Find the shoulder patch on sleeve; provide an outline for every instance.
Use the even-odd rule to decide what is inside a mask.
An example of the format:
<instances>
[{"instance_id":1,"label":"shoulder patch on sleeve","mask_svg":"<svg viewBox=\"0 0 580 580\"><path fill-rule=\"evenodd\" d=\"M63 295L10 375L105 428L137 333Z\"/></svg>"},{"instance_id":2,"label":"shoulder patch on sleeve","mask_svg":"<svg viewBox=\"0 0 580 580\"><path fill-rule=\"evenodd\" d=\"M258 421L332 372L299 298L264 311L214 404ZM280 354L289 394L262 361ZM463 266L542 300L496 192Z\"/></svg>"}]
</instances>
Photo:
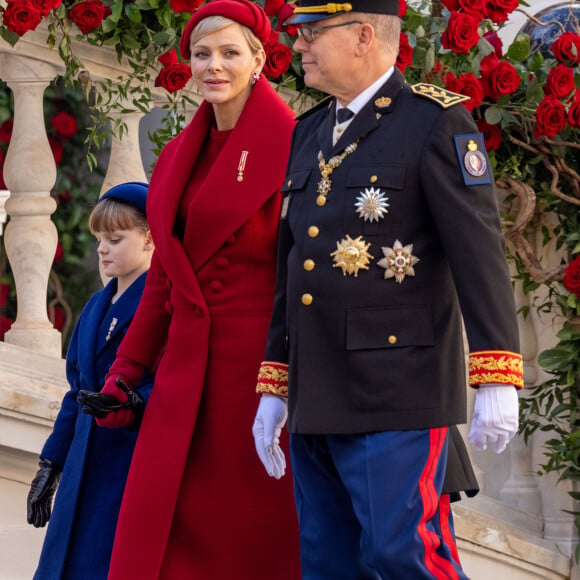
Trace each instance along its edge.
<instances>
[{"instance_id":1,"label":"shoulder patch on sleeve","mask_svg":"<svg viewBox=\"0 0 580 580\"><path fill-rule=\"evenodd\" d=\"M455 145L465 185L470 185L487 184L491 183L491 170L484 144L484 136L480 133L454 135Z\"/></svg>"},{"instance_id":2,"label":"shoulder patch on sleeve","mask_svg":"<svg viewBox=\"0 0 580 580\"><path fill-rule=\"evenodd\" d=\"M442 107L446 109L456 104L470 100L470 96L463 95L426 83L419 83L411 86L411 89L414 94L420 96L427 98L437 103Z\"/></svg>"}]
</instances>

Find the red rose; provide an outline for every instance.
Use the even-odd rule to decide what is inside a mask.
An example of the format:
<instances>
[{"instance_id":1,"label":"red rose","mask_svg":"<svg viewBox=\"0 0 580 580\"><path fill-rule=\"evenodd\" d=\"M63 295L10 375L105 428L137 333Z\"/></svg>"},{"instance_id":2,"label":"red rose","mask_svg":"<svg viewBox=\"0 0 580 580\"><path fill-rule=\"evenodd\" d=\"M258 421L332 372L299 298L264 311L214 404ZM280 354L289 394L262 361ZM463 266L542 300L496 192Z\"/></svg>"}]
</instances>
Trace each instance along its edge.
<instances>
[{"instance_id":1,"label":"red rose","mask_svg":"<svg viewBox=\"0 0 580 580\"><path fill-rule=\"evenodd\" d=\"M0 316L0 340L4 340L5 336L5 333L11 328L13 321L9 318L4 316Z\"/></svg>"},{"instance_id":2,"label":"red rose","mask_svg":"<svg viewBox=\"0 0 580 580\"><path fill-rule=\"evenodd\" d=\"M284 0L265 0L264 10L269 17L275 16L277 14L284 3Z\"/></svg>"},{"instance_id":3,"label":"red rose","mask_svg":"<svg viewBox=\"0 0 580 580\"><path fill-rule=\"evenodd\" d=\"M546 96L540 103L536 112L536 124L534 128L534 135L537 140L542 136L553 137L563 130L566 120L564 105L559 100L552 96Z\"/></svg>"},{"instance_id":4,"label":"red rose","mask_svg":"<svg viewBox=\"0 0 580 580\"><path fill-rule=\"evenodd\" d=\"M170 0L170 6L173 11L177 13L185 12L192 13L196 11L200 6L203 0Z\"/></svg>"},{"instance_id":5,"label":"red rose","mask_svg":"<svg viewBox=\"0 0 580 580\"><path fill-rule=\"evenodd\" d=\"M163 67L167 67L172 65L178 62L177 54L175 49L174 49L160 55L157 60L161 63Z\"/></svg>"},{"instance_id":6,"label":"red rose","mask_svg":"<svg viewBox=\"0 0 580 580\"><path fill-rule=\"evenodd\" d=\"M574 78L574 74L571 68L564 64L559 64L555 67L550 69L544 89L545 95L552 95L558 98L564 98L570 95L575 88Z\"/></svg>"},{"instance_id":7,"label":"red rose","mask_svg":"<svg viewBox=\"0 0 580 580\"><path fill-rule=\"evenodd\" d=\"M7 190L7 187L4 181L3 174L3 167L0 167L0 190Z\"/></svg>"},{"instance_id":8,"label":"red rose","mask_svg":"<svg viewBox=\"0 0 580 580\"><path fill-rule=\"evenodd\" d=\"M459 0L459 5L463 11L463 12L472 16L479 21L486 17L486 0Z\"/></svg>"},{"instance_id":9,"label":"red rose","mask_svg":"<svg viewBox=\"0 0 580 580\"><path fill-rule=\"evenodd\" d=\"M479 21L475 18L467 14L458 12L453 12L450 17L447 28L441 36L441 43L444 48L449 49L458 54L468 54L471 48L475 47L479 39L478 29Z\"/></svg>"},{"instance_id":10,"label":"red rose","mask_svg":"<svg viewBox=\"0 0 580 580\"><path fill-rule=\"evenodd\" d=\"M55 329L60 331L64 328L64 324L66 320L66 315L60 307L56 306L50 307L50 305L47 309L48 316Z\"/></svg>"},{"instance_id":11,"label":"red rose","mask_svg":"<svg viewBox=\"0 0 580 580\"><path fill-rule=\"evenodd\" d=\"M570 32L564 32L553 42L551 48L555 58L559 61L573 66L580 63L580 35Z\"/></svg>"},{"instance_id":12,"label":"red rose","mask_svg":"<svg viewBox=\"0 0 580 580\"><path fill-rule=\"evenodd\" d=\"M52 10L56 8L62 4L62 0L31 0L32 4L37 8L41 15L43 17L49 14Z\"/></svg>"},{"instance_id":13,"label":"red rose","mask_svg":"<svg viewBox=\"0 0 580 580\"><path fill-rule=\"evenodd\" d=\"M101 26L102 21L112 13L110 8L102 3L101 0L86 0L73 6L68 13L68 17L76 24L83 34L85 34Z\"/></svg>"},{"instance_id":14,"label":"red rose","mask_svg":"<svg viewBox=\"0 0 580 580\"><path fill-rule=\"evenodd\" d=\"M401 18L405 16L407 12L407 4L406 0L399 0L399 2L398 17Z\"/></svg>"},{"instance_id":15,"label":"red rose","mask_svg":"<svg viewBox=\"0 0 580 580\"><path fill-rule=\"evenodd\" d=\"M396 64L397 68L403 73L407 67L411 64L412 60L413 52L413 48L409 45L408 35L402 32L400 35L399 52L397 57Z\"/></svg>"},{"instance_id":16,"label":"red rose","mask_svg":"<svg viewBox=\"0 0 580 580\"><path fill-rule=\"evenodd\" d=\"M268 46L266 50L266 60L263 71L265 75L273 78L277 78L284 74L289 68L292 58L292 52L290 48L284 44L278 43L274 45Z\"/></svg>"},{"instance_id":17,"label":"red rose","mask_svg":"<svg viewBox=\"0 0 580 580\"><path fill-rule=\"evenodd\" d=\"M77 133L77 125L75 117L65 111L61 111L53 116L51 119L51 123L53 127L60 136L64 138L69 138Z\"/></svg>"},{"instance_id":18,"label":"red rose","mask_svg":"<svg viewBox=\"0 0 580 580\"><path fill-rule=\"evenodd\" d=\"M500 59L503 55L503 44L500 38L497 33L498 32L493 31L489 31L484 34L483 38L491 44L495 51L495 55Z\"/></svg>"},{"instance_id":19,"label":"red rose","mask_svg":"<svg viewBox=\"0 0 580 580\"><path fill-rule=\"evenodd\" d=\"M72 197L70 191L66 191L64 192L60 192L56 193L56 199L59 204L65 204L71 201Z\"/></svg>"},{"instance_id":20,"label":"red rose","mask_svg":"<svg viewBox=\"0 0 580 580\"><path fill-rule=\"evenodd\" d=\"M487 15L495 24L500 24L506 21L509 14L515 10L519 5L519 0L487 0L486 4L487 10Z\"/></svg>"},{"instance_id":21,"label":"red rose","mask_svg":"<svg viewBox=\"0 0 580 580\"><path fill-rule=\"evenodd\" d=\"M484 96L484 91L480 81L471 72L462 74L456 79L453 91L463 95L469 96L470 100L462 103L463 106L470 112L481 104Z\"/></svg>"},{"instance_id":22,"label":"red rose","mask_svg":"<svg viewBox=\"0 0 580 580\"><path fill-rule=\"evenodd\" d=\"M489 151L498 149L501 143L502 139L501 132L498 125L492 125L486 122L485 119L479 119L476 123L479 131L484 135L484 139L486 150Z\"/></svg>"},{"instance_id":23,"label":"red rose","mask_svg":"<svg viewBox=\"0 0 580 580\"><path fill-rule=\"evenodd\" d=\"M13 119L6 119L0 126L0 142L8 144L10 141L13 129Z\"/></svg>"},{"instance_id":24,"label":"red rose","mask_svg":"<svg viewBox=\"0 0 580 580\"><path fill-rule=\"evenodd\" d=\"M443 5L451 12L456 12L460 9L459 0L442 0Z\"/></svg>"},{"instance_id":25,"label":"red rose","mask_svg":"<svg viewBox=\"0 0 580 580\"><path fill-rule=\"evenodd\" d=\"M29 0L9 0L3 14L3 25L10 31L16 33L19 37L31 30L35 30L42 20L41 14L37 7Z\"/></svg>"},{"instance_id":26,"label":"red rose","mask_svg":"<svg viewBox=\"0 0 580 580\"><path fill-rule=\"evenodd\" d=\"M62 258L64 254L64 251L62 243L58 240L53 261L55 263L59 262Z\"/></svg>"},{"instance_id":27,"label":"red rose","mask_svg":"<svg viewBox=\"0 0 580 580\"><path fill-rule=\"evenodd\" d=\"M563 285L568 292L575 295L580 298L580 255L573 260L569 264L566 269L563 280Z\"/></svg>"},{"instance_id":28,"label":"red rose","mask_svg":"<svg viewBox=\"0 0 580 580\"><path fill-rule=\"evenodd\" d=\"M513 65L506 61L500 61L498 65L491 71L488 78L482 78L486 96L495 101L501 96L511 94L515 92L521 83L521 79Z\"/></svg>"},{"instance_id":29,"label":"red rose","mask_svg":"<svg viewBox=\"0 0 580 580\"><path fill-rule=\"evenodd\" d=\"M576 89L575 96L570 105L568 111L568 122L570 126L576 128L580 128L580 90Z\"/></svg>"},{"instance_id":30,"label":"red rose","mask_svg":"<svg viewBox=\"0 0 580 580\"><path fill-rule=\"evenodd\" d=\"M51 150L54 158L57 165L62 161L64 151L62 145L60 141L52 137L48 139Z\"/></svg>"},{"instance_id":31,"label":"red rose","mask_svg":"<svg viewBox=\"0 0 580 580\"><path fill-rule=\"evenodd\" d=\"M281 7L278 13L278 19L279 23L275 30L282 32L287 32L291 36L296 36L297 32L298 26L294 25L284 25L284 22L292 16L294 12L295 5L293 4L284 3Z\"/></svg>"},{"instance_id":32,"label":"red rose","mask_svg":"<svg viewBox=\"0 0 580 580\"><path fill-rule=\"evenodd\" d=\"M495 53L491 53L482 59L480 65L480 75L483 81L487 80L495 68L499 65L500 61L498 57Z\"/></svg>"},{"instance_id":33,"label":"red rose","mask_svg":"<svg viewBox=\"0 0 580 580\"><path fill-rule=\"evenodd\" d=\"M155 80L155 86L161 86L171 93L175 92L183 88L192 77L192 73L190 67L184 62L178 62L165 67L160 70Z\"/></svg>"}]
</instances>

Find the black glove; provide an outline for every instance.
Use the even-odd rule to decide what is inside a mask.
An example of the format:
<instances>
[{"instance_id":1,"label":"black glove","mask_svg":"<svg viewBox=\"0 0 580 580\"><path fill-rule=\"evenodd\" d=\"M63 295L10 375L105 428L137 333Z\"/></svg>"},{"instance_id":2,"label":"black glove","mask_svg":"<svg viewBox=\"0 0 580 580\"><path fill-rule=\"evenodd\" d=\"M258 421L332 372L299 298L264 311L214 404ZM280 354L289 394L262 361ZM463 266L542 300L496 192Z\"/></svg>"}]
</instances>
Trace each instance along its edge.
<instances>
[{"instance_id":1,"label":"black glove","mask_svg":"<svg viewBox=\"0 0 580 580\"><path fill-rule=\"evenodd\" d=\"M144 402L142 396L135 390L130 389L126 383L118 376L115 383L127 396L127 401L122 402L112 395L103 393L84 390L80 390L76 400L82 405L82 411L97 418L101 419L105 417L110 413L122 409L129 409L135 417L135 421L131 426L133 429L140 424L144 410Z\"/></svg>"},{"instance_id":2,"label":"black glove","mask_svg":"<svg viewBox=\"0 0 580 580\"><path fill-rule=\"evenodd\" d=\"M58 486L61 474L61 468L51 461L41 457L39 461L39 468L31 484L31 487L27 499L27 522L37 528L45 526L50 519L52 507L52 500Z\"/></svg>"}]
</instances>

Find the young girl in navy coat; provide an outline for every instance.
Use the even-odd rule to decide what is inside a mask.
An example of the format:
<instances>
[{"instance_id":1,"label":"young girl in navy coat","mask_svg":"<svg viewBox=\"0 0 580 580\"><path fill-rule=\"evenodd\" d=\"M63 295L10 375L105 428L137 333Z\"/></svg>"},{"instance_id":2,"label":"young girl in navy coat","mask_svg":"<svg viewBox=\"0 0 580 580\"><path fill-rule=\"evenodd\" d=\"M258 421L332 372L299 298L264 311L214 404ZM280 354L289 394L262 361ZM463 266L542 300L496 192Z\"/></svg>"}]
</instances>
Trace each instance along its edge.
<instances>
[{"instance_id":1,"label":"young girl in navy coat","mask_svg":"<svg viewBox=\"0 0 580 580\"><path fill-rule=\"evenodd\" d=\"M28 522L36 527L42 527L49 523L35 579L42 580L84 578L94 580L107 578L116 524L123 491L137 436L137 429L110 429L98 427L93 416L82 412L82 405L76 400L80 390L99 392L107 373L139 303L153 252L153 245L145 215L147 184L126 183L114 187L101 196L89 219L89 226L98 241L98 254L102 272L111 279L105 288L94 294L85 307L74 330L66 358L66 371L70 389L65 396L53 429L40 454L40 467L32 483L28 499ZM147 373L139 384L138 392L145 401L151 390L153 376ZM52 498L58 486L56 496L51 516Z\"/></svg>"}]
</instances>

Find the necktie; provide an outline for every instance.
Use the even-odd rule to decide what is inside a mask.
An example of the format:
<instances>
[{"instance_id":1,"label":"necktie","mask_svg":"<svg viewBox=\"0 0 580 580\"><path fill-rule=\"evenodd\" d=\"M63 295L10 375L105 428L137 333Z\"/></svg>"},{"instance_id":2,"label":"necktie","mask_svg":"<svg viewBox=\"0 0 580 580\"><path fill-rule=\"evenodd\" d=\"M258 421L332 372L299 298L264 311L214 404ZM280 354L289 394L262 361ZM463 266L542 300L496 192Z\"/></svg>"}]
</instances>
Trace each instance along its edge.
<instances>
[{"instance_id":1,"label":"necktie","mask_svg":"<svg viewBox=\"0 0 580 580\"><path fill-rule=\"evenodd\" d=\"M336 119L338 124L343 123L351 119L354 115L353 111L347 108L341 108L336 111Z\"/></svg>"}]
</instances>

